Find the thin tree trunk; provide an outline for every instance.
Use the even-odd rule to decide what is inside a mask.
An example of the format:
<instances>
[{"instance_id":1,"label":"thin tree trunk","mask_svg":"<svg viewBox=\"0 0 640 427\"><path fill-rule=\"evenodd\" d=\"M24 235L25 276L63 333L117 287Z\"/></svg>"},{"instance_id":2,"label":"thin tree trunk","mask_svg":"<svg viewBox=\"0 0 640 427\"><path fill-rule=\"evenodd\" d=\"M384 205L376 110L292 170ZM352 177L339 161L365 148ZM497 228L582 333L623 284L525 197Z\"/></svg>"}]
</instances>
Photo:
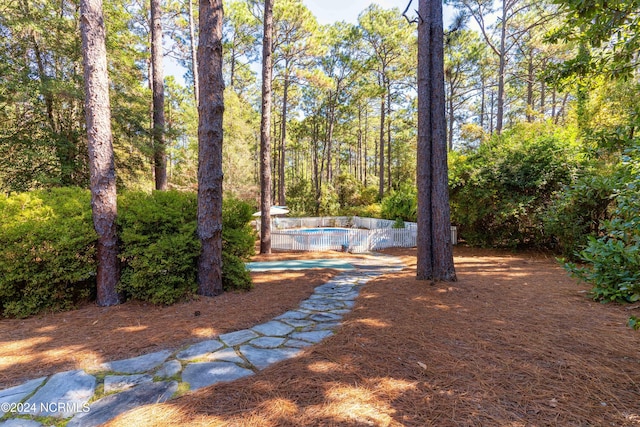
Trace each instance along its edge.
<instances>
[{"instance_id":1,"label":"thin tree trunk","mask_svg":"<svg viewBox=\"0 0 640 427\"><path fill-rule=\"evenodd\" d=\"M260 254L266 254L271 253L271 219L270 215L271 201L271 140L270 140L272 89L272 47L273 25L273 0L265 0L264 7L263 23L264 27L263 31L262 88L261 142L260 159L261 213L262 211L261 221Z\"/></svg>"},{"instance_id":2,"label":"thin tree trunk","mask_svg":"<svg viewBox=\"0 0 640 427\"><path fill-rule=\"evenodd\" d=\"M202 250L198 264L198 294L208 296L218 295L223 292L222 281L222 211L223 189L222 155L224 102L223 97L224 87L222 67L222 33L223 11L222 0L200 1L199 16L200 33L198 51L198 67L200 91L198 138L199 145L198 158L198 221L197 232L201 242Z\"/></svg>"},{"instance_id":3,"label":"thin tree trunk","mask_svg":"<svg viewBox=\"0 0 640 427\"><path fill-rule=\"evenodd\" d=\"M534 103L533 95L534 75L533 52L529 52L527 64L527 101L526 99L527 106L526 117L526 121L530 123L533 121L533 112L535 108Z\"/></svg>"},{"instance_id":4,"label":"thin tree trunk","mask_svg":"<svg viewBox=\"0 0 640 427\"><path fill-rule=\"evenodd\" d=\"M385 160L384 156L385 146L385 141L384 137L385 131L384 124L385 126L385 98L384 93L381 97L380 112L380 125L379 148L379 198L381 201L384 196L384 182L385 184L384 176Z\"/></svg>"},{"instance_id":5,"label":"thin tree trunk","mask_svg":"<svg viewBox=\"0 0 640 427\"><path fill-rule=\"evenodd\" d=\"M364 185L366 189L368 182L368 169L367 171L368 161L368 105L366 105L365 108L364 142L364 163L363 167L364 171Z\"/></svg>"},{"instance_id":6,"label":"thin tree trunk","mask_svg":"<svg viewBox=\"0 0 640 427\"><path fill-rule=\"evenodd\" d=\"M280 206L286 206L285 170L286 142L286 133L288 93L289 85L290 81L289 80L288 69L285 73L283 92L283 98L281 131L280 139L281 137L280 152L279 177L278 187L279 203Z\"/></svg>"},{"instance_id":7,"label":"thin tree trunk","mask_svg":"<svg viewBox=\"0 0 640 427\"><path fill-rule=\"evenodd\" d=\"M194 96L196 103L196 108L198 108L199 102L199 84L197 62L197 55L195 37L195 29L193 13L193 7L192 0L187 0L188 4L188 12L190 39L191 56L191 60L193 79L193 84Z\"/></svg>"},{"instance_id":8,"label":"thin tree trunk","mask_svg":"<svg viewBox=\"0 0 640 427\"><path fill-rule=\"evenodd\" d=\"M163 59L161 11L160 0L151 0L151 35L152 39L151 44L152 68L153 82L153 128L154 154L155 186L156 190L167 190L167 180L165 134L164 99L164 90Z\"/></svg>"},{"instance_id":9,"label":"thin tree trunk","mask_svg":"<svg viewBox=\"0 0 640 427\"><path fill-rule=\"evenodd\" d=\"M108 306L118 304L119 300L116 287L119 279L118 251L116 229L117 205L116 182L111 126L111 119L104 22L101 0L81 0L81 25L85 91L85 109L87 130L93 222L98 237L97 246L97 305Z\"/></svg>"},{"instance_id":10,"label":"thin tree trunk","mask_svg":"<svg viewBox=\"0 0 640 427\"><path fill-rule=\"evenodd\" d=\"M332 182L333 176L332 159L333 143L334 121L334 104L333 95L330 90L329 97L329 102L327 108L327 171L326 169L327 177L327 183Z\"/></svg>"},{"instance_id":11,"label":"thin tree trunk","mask_svg":"<svg viewBox=\"0 0 640 427\"><path fill-rule=\"evenodd\" d=\"M483 131L484 131L485 114L485 99L486 87L485 78L483 75L481 78L481 100L480 121L480 126Z\"/></svg>"},{"instance_id":12,"label":"thin tree trunk","mask_svg":"<svg viewBox=\"0 0 640 427\"><path fill-rule=\"evenodd\" d=\"M506 53L506 27L507 13L506 0L502 0L502 20L500 41L499 62L498 85L498 94L496 122L496 131L499 135L502 131L505 99L505 87Z\"/></svg>"},{"instance_id":13,"label":"thin tree trunk","mask_svg":"<svg viewBox=\"0 0 640 427\"><path fill-rule=\"evenodd\" d=\"M392 159L391 136L391 87L390 80L387 80L387 144L387 191L391 193L392 185L392 172L391 168L392 164Z\"/></svg>"}]
</instances>

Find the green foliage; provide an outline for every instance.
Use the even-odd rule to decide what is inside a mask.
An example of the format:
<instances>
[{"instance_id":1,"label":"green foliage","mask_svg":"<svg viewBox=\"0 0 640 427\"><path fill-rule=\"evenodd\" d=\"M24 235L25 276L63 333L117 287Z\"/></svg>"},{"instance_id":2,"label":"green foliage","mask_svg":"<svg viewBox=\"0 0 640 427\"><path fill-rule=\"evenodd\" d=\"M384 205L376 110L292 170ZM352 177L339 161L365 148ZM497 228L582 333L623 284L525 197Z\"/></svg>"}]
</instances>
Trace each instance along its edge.
<instances>
[{"instance_id":1,"label":"green foliage","mask_svg":"<svg viewBox=\"0 0 640 427\"><path fill-rule=\"evenodd\" d=\"M223 287L225 291L238 290L249 290L253 286L250 275L244 264L255 252L255 242L257 237L253 228L249 223L252 219L253 208L250 204L234 198L230 197L224 199L223 214Z\"/></svg>"},{"instance_id":2,"label":"green foliage","mask_svg":"<svg viewBox=\"0 0 640 427\"><path fill-rule=\"evenodd\" d=\"M88 298L94 292L96 271L95 250L96 235L91 224L90 192L76 188L61 188L45 191L37 191L0 197L0 303L3 316L25 317L46 310L62 310L71 308L80 301Z\"/></svg>"},{"instance_id":3,"label":"green foliage","mask_svg":"<svg viewBox=\"0 0 640 427\"><path fill-rule=\"evenodd\" d=\"M123 263L122 277L119 288L127 297L159 304L170 304L188 297L197 290L197 263L200 252L200 243L196 234L197 220L197 201L195 193L170 192L126 193L120 198L121 212L118 221L122 246L120 256ZM232 198L225 198L223 205L223 285L226 290L237 289L250 289L252 284L249 274L245 272L244 263L254 252L255 234L249 223L253 209L249 204Z\"/></svg>"},{"instance_id":4,"label":"green foliage","mask_svg":"<svg viewBox=\"0 0 640 427\"><path fill-rule=\"evenodd\" d=\"M321 190L320 200L318 206L318 216L334 216L338 214L340 207L338 196L337 192L332 185L324 185Z\"/></svg>"},{"instance_id":5,"label":"green foliage","mask_svg":"<svg viewBox=\"0 0 640 427\"><path fill-rule=\"evenodd\" d=\"M581 177L572 184L564 186L562 190L557 192L549 207L543 214L544 228L546 235L553 236L553 247L561 253L564 258L575 259L578 252L584 249L587 245L589 236L597 236L602 222L608 218L614 190L615 179L607 173L601 174L594 171L592 173Z\"/></svg>"},{"instance_id":6,"label":"green foliage","mask_svg":"<svg viewBox=\"0 0 640 427\"><path fill-rule=\"evenodd\" d=\"M470 244L485 246L504 246L543 245L549 243L544 231L543 215L555 192L571 182L580 167L579 153L574 147L575 134L545 123L535 124L522 124L482 145L476 150L471 150L463 154L452 154L450 164L450 194L452 213L452 222L460 225L461 234Z\"/></svg>"},{"instance_id":7,"label":"green foliage","mask_svg":"<svg viewBox=\"0 0 640 427\"><path fill-rule=\"evenodd\" d=\"M403 185L396 191L391 192L389 195L385 196L381 203L381 212L382 218L393 220L397 220L398 219L406 221L416 222L417 218L417 191L415 187L411 185Z\"/></svg>"},{"instance_id":8,"label":"green foliage","mask_svg":"<svg viewBox=\"0 0 640 427\"><path fill-rule=\"evenodd\" d=\"M150 194L139 192L124 193L119 198L119 215L117 220L121 244L120 257L122 264L122 274L118 289L125 297L151 302L155 304L170 304L183 299L197 290L197 261L200 251L200 243L196 235L197 202L195 193L165 192L155 191Z\"/></svg>"},{"instance_id":9,"label":"green foliage","mask_svg":"<svg viewBox=\"0 0 640 427\"><path fill-rule=\"evenodd\" d=\"M69 309L81 302L95 296L96 256L96 235L92 227L90 192L76 188L59 188L0 197L0 217L4 218L0 226L0 307L2 316L24 317L48 310L56 311ZM195 193L169 192L130 192L119 195L118 227L122 273L119 290L125 297L161 304L168 304L191 297L197 289L197 262L200 252L200 243L196 233L197 202ZM243 264L254 252L255 232L248 224L253 210L249 204L226 197L223 206L223 287L227 290L252 288L251 278Z\"/></svg>"},{"instance_id":10,"label":"green foliage","mask_svg":"<svg viewBox=\"0 0 640 427\"><path fill-rule=\"evenodd\" d=\"M602 301L625 301L634 302L640 300L640 215L640 193L637 186L640 181L640 146L627 151L623 161L621 173L617 175L617 193L615 197L615 208L612 214L612 219L603 222L600 238L590 237L587 247L579 253L579 259L585 264L580 266L568 262L565 267L575 276L584 281L593 284L592 295L594 299Z\"/></svg>"}]
</instances>

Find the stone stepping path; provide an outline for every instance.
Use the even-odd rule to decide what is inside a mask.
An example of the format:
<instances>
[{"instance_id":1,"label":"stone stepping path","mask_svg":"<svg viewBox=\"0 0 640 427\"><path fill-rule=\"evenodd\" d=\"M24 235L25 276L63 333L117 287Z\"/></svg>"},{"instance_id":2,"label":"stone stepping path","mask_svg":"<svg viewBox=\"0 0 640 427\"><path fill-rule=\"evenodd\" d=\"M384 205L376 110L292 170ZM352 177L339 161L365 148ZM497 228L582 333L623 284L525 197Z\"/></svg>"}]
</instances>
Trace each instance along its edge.
<instances>
[{"instance_id":1,"label":"stone stepping path","mask_svg":"<svg viewBox=\"0 0 640 427\"><path fill-rule=\"evenodd\" d=\"M203 341L174 352L164 350L128 359L104 363L99 372L71 371L31 380L17 386L0 391L0 427L37 427L53 423L38 417L55 417L57 426L64 419L69 427L98 426L135 407L169 400L177 391L181 383L191 391L221 382L231 381L251 375L275 363L295 357L305 349L332 335L340 325L342 317L352 309L361 287L371 279L387 272L400 271L403 267L395 257L376 255L366 259L356 259L347 261L355 268L337 276L315 289L313 294L296 309L284 313L269 321L250 328L220 335L216 339Z\"/></svg>"}]
</instances>

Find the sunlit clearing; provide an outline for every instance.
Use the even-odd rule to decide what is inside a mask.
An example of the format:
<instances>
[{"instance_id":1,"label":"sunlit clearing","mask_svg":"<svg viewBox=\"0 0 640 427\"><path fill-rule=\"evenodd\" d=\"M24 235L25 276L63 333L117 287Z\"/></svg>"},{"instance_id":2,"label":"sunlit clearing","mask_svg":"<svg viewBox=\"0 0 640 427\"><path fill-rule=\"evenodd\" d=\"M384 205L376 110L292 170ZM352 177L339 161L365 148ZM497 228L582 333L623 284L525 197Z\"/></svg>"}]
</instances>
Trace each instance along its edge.
<instances>
[{"instance_id":1,"label":"sunlit clearing","mask_svg":"<svg viewBox=\"0 0 640 427\"><path fill-rule=\"evenodd\" d=\"M192 335L197 337L206 338L212 337L216 335L217 335L216 330L212 328L193 328L191 332Z\"/></svg>"},{"instance_id":2,"label":"sunlit clearing","mask_svg":"<svg viewBox=\"0 0 640 427\"><path fill-rule=\"evenodd\" d=\"M387 402L379 398L375 392L363 387L333 387L327 393L327 398L331 401L319 408L309 408L315 412L315 409L325 417L337 420L348 420L371 425L386 426L392 424L393 420L392 416L396 411L388 406Z\"/></svg>"},{"instance_id":3,"label":"sunlit clearing","mask_svg":"<svg viewBox=\"0 0 640 427\"><path fill-rule=\"evenodd\" d=\"M49 342L53 339L49 337L36 337L23 340L11 341L0 342L0 355L4 354L17 355L23 354L23 352L32 347Z\"/></svg>"},{"instance_id":4,"label":"sunlit clearing","mask_svg":"<svg viewBox=\"0 0 640 427\"><path fill-rule=\"evenodd\" d=\"M275 419L282 418L290 417L296 415L299 411L298 406L292 401L288 399L279 398L277 399L273 399L266 402L263 405L270 417Z\"/></svg>"},{"instance_id":5,"label":"sunlit clearing","mask_svg":"<svg viewBox=\"0 0 640 427\"><path fill-rule=\"evenodd\" d=\"M140 325L139 326L135 326L121 327L116 329L115 331L118 332L139 332L148 329L148 326L144 326Z\"/></svg>"},{"instance_id":6,"label":"sunlit clearing","mask_svg":"<svg viewBox=\"0 0 640 427\"><path fill-rule=\"evenodd\" d=\"M42 333L51 332L57 329L57 326L53 325L49 325L51 326L46 326L39 328L36 329L35 332Z\"/></svg>"},{"instance_id":7,"label":"sunlit clearing","mask_svg":"<svg viewBox=\"0 0 640 427\"><path fill-rule=\"evenodd\" d=\"M336 363L330 362L316 362L309 365L308 368L310 371L320 373L331 373L340 370L340 365Z\"/></svg>"},{"instance_id":8,"label":"sunlit clearing","mask_svg":"<svg viewBox=\"0 0 640 427\"><path fill-rule=\"evenodd\" d=\"M389 327L392 326L388 323L377 319L365 318L367 319L361 319L355 320L355 323L357 323L372 327L383 328Z\"/></svg>"}]
</instances>

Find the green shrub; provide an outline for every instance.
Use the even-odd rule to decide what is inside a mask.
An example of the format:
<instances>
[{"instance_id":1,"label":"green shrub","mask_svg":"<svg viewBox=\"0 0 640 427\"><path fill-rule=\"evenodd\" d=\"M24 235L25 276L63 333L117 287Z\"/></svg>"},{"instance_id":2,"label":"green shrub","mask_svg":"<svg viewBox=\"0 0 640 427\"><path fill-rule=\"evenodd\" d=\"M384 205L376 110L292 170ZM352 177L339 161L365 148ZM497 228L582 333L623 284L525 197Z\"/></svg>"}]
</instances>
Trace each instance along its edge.
<instances>
[{"instance_id":1,"label":"green shrub","mask_svg":"<svg viewBox=\"0 0 640 427\"><path fill-rule=\"evenodd\" d=\"M96 234L93 229L89 191L73 188L59 188L46 191L37 191L9 196L0 196L0 247L0 308L2 316L26 317L46 310L58 311L71 308L80 302L95 297L96 257ZM153 193L131 192L119 195L118 229L122 272L119 290L125 298L168 304L187 298L197 290L197 261L200 254L200 243L196 233L197 204L196 193L154 192ZM254 252L255 233L249 225L252 209L250 205L234 199L225 199L223 206L223 286L227 289L251 289L251 279L243 264Z\"/></svg>"},{"instance_id":2,"label":"green shrub","mask_svg":"<svg viewBox=\"0 0 640 427\"><path fill-rule=\"evenodd\" d=\"M553 200L543 215L545 233L552 239L550 246L564 257L571 260L577 260L577 254L587 246L589 236L597 237L599 231L603 221L610 217L610 208L612 204L612 197L616 180L609 174L597 174L594 170L593 175L581 176L575 183L565 186L562 190L557 192Z\"/></svg>"},{"instance_id":3,"label":"green shrub","mask_svg":"<svg viewBox=\"0 0 640 427\"><path fill-rule=\"evenodd\" d=\"M565 185L570 183L580 167L580 157L575 144L575 136L549 124L523 124L481 145L478 149L459 154L455 153L450 156L450 195L452 222L460 226L460 233L471 245L488 246L544 246L548 241L544 228L543 215L554 194Z\"/></svg>"},{"instance_id":4,"label":"green shrub","mask_svg":"<svg viewBox=\"0 0 640 427\"><path fill-rule=\"evenodd\" d=\"M121 208L118 222L120 227L122 274L119 289L126 297L155 303L170 304L188 297L197 291L197 263L200 252L200 243L196 234L197 222L197 197L195 193L170 192L126 193L120 197ZM223 204L223 263L222 267L223 285L227 289L251 289L251 279L242 262L254 254L255 234L249 223L253 209L249 204L232 198L225 198Z\"/></svg>"},{"instance_id":5,"label":"green shrub","mask_svg":"<svg viewBox=\"0 0 640 427\"><path fill-rule=\"evenodd\" d=\"M611 220L604 221L601 230L601 235L598 239L590 235L587 247L579 253L579 259L585 264L580 266L569 262L564 266L575 276L584 281L593 284L592 295L594 299L602 301L628 301L632 302L640 300L640 214L640 193L639 189L640 177L640 147L628 151L623 160L621 173L616 175L618 192L615 197L615 207Z\"/></svg>"},{"instance_id":6,"label":"green shrub","mask_svg":"<svg viewBox=\"0 0 640 427\"><path fill-rule=\"evenodd\" d=\"M397 190L384 197L381 203L381 214L382 218L393 220L401 219L405 221L416 222L417 218L417 191L414 185L403 185Z\"/></svg>"},{"instance_id":7,"label":"green shrub","mask_svg":"<svg viewBox=\"0 0 640 427\"><path fill-rule=\"evenodd\" d=\"M16 194L11 196L0 196L0 292L0 307L3 316L25 317L47 310L65 310L94 295L96 270L95 251L96 236L92 223L89 192L78 188L57 188L50 190Z\"/></svg>"},{"instance_id":8,"label":"green shrub","mask_svg":"<svg viewBox=\"0 0 640 427\"><path fill-rule=\"evenodd\" d=\"M249 224L252 219L253 207L247 203L231 197L224 199L223 208L223 288L225 291L238 290L249 290L253 287L251 277L244 263L255 253L255 242L257 237L254 228Z\"/></svg>"},{"instance_id":9,"label":"green shrub","mask_svg":"<svg viewBox=\"0 0 640 427\"><path fill-rule=\"evenodd\" d=\"M121 278L118 289L126 299L134 299L151 302L155 304L170 304L183 299L195 292L197 288L197 261L200 251L200 243L196 235L197 202L195 193L185 193L174 191L155 191L150 194L139 192L128 192L119 196L118 230L120 241Z\"/></svg>"}]
</instances>

